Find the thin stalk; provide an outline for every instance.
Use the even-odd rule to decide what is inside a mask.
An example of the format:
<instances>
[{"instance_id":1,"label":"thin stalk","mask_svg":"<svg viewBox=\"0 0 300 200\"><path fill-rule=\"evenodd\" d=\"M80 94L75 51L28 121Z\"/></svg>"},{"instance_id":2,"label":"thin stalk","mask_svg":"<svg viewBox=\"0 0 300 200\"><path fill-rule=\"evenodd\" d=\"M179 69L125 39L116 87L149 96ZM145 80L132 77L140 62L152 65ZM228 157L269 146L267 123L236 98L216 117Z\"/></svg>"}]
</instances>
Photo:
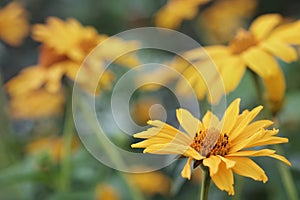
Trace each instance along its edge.
<instances>
[{"instance_id":1,"label":"thin stalk","mask_svg":"<svg viewBox=\"0 0 300 200\"><path fill-rule=\"evenodd\" d=\"M1 128L0 133L1 137L0 144L0 168L5 168L9 166L10 164L16 160L16 155L13 153L16 153L17 148L16 143L14 137L13 139L14 134L13 130L12 125L9 119L8 108L8 104L5 93L3 88L1 72L0 70L0 102L1 106L0 111L0 126Z\"/></svg>"},{"instance_id":2,"label":"thin stalk","mask_svg":"<svg viewBox=\"0 0 300 200\"><path fill-rule=\"evenodd\" d=\"M249 70L252 76L256 91L257 91L258 99L261 103L264 103L263 91L260 83L259 78L252 70Z\"/></svg>"},{"instance_id":3,"label":"thin stalk","mask_svg":"<svg viewBox=\"0 0 300 200\"><path fill-rule=\"evenodd\" d=\"M72 97L71 88L66 88L69 90L68 93L65 112L64 124L62 132L63 136L62 135L63 145L62 149L63 155L62 153L61 168L61 169L60 189L64 192L68 191L70 188L70 184L71 164L71 152L73 137L74 128L74 124L72 112Z\"/></svg>"},{"instance_id":4,"label":"thin stalk","mask_svg":"<svg viewBox=\"0 0 300 200\"><path fill-rule=\"evenodd\" d=\"M282 163L281 162L277 162L277 166L279 171L279 173L283 182L284 187L288 197L292 200L298 200L298 196L297 192L290 168L289 168ZM263 97L263 91L260 84L259 83L258 77L255 73L251 71L253 76L252 76L256 86L257 92L259 96L261 101L266 105L266 109L268 110L268 114L269 114L271 118L273 118L274 123L274 127L279 127L279 124L277 116L272 112L268 103ZM274 145L276 152L282 155L284 155L285 154L282 148L278 145Z\"/></svg>"},{"instance_id":5,"label":"thin stalk","mask_svg":"<svg viewBox=\"0 0 300 200\"><path fill-rule=\"evenodd\" d=\"M210 185L211 177L210 179L209 171L207 167L201 166L202 172L202 182L201 187L200 200L207 200L208 198L209 189Z\"/></svg>"},{"instance_id":6,"label":"thin stalk","mask_svg":"<svg viewBox=\"0 0 300 200\"><path fill-rule=\"evenodd\" d=\"M113 147L112 149L110 144L109 146L109 142L106 137L102 137L103 133L99 129L98 125L98 121L96 120L94 115L93 115L91 110L83 105L83 103L81 99L77 106L79 107L82 113L87 124L94 132L98 138L99 144L103 148L104 152L102 152L110 156L112 162L117 166L122 166L124 165L122 157L121 158L119 154ZM135 188L129 180L129 178L127 175L120 172L121 173L118 173L120 177L124 182L126 184L127 188L131 195L131 199L136 200L143 200L144 198L140 192Z\"/></svg>"}]
</instances>

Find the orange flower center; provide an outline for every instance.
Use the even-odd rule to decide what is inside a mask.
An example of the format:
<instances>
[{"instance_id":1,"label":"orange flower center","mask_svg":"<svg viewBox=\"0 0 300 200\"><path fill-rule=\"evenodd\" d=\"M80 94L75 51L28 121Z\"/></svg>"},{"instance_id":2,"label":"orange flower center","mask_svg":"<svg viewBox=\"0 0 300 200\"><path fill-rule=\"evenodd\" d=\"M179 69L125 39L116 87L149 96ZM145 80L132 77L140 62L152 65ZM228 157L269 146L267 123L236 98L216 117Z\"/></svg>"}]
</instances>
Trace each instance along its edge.
<instances>
[{"instance_id":1,"label":"orange flower center","mask_svg":"<svg viewBox=\"0 0 300 200\"><path fill-rule=\"evenodd\" d=\"M219 155L223 156L227 154L230 148L230 143L228 139L228 135L226 134L220 134L219 130L218 130L214 128L209 128L211 129L207 129L204 131L200 130L195 134L194 139L190 146L200 153L203 156L209 157L211 155Z\"/></svg>"},{"instance_id":2,"label":"orange flower center","mask_svg":"<svg viewBox=\"0 0 300 200\"><path fill-rule=\"evenodd\" d=\"M257 45L258 42L253 35L253 34L243 29L240 29L237 33L235 37L230 41L229 46L230 51L234 54L239 54L251 47Z\"/></svg>"}]
</instances>

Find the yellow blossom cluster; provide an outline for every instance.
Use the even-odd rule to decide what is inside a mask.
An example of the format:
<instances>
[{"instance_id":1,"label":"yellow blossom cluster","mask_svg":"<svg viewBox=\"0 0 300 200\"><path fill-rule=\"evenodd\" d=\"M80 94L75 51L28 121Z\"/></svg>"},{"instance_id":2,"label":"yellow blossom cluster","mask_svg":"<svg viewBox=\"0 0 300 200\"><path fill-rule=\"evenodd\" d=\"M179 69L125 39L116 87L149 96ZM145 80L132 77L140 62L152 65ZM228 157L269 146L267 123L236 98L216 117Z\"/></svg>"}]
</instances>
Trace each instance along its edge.
<instances>
[{"instance_id":1,"label":"yellow blossom cluster","mask_svg":"<svg viewBox=\"0 0 300 200\"><path fill-rule=\"evenodd\" d=\"M6 84L6 88L11 98L11 107L13 116L19 118L27 117L32 118L41 117L59 113L62 109L64 101L62 82L63 77L65 76L72 80L77 81L87 90L94 93L90 85L93 81L97 81L102 88L108 88L114 76L110 71L105 71L100 80L96 77L92 80L95 68L103 68L104 59L112 59L121 52L129 48L133 48L137 46L137 42L125 41L115 38L110 46L105 46L97 49L96 56L93 66L86 67L89 69L83 71L84 75L80 75L80 79L76 80L76 76L81 65L84 60L94 48L109 36L97 33L96 29L90 26L85 27L76 20L71 18L64 21L56 17L48 17L46 24L38 24L33 26L32 31L32 38L36 41L40 42L38 64L27 67L23 70ZM136 65L139 61L133 56L127 56L125 55L117 59L117 62L127 65ZM99 92L99 87L96 92ZM23 105L26 101L26 106Z\"/></svg>"}]
</instances>

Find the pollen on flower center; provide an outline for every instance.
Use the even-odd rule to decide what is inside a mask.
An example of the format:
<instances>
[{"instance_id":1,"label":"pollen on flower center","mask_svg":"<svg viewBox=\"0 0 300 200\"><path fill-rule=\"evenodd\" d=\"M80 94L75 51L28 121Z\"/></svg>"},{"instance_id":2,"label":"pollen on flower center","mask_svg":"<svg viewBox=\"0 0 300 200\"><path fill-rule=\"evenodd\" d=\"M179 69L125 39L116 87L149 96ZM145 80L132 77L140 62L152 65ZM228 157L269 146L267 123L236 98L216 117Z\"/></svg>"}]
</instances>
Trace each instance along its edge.
<instances>
[{"instance_id":1,"label":"pollen on flower center","mask_svg":"<svg viewBox=\"0 0 300 200\"><path fill-rule=\"evenodd\" d=\"M233 54L237 54L241 53L249 48L249 47L254 46L257 44L257 41L253 35L253 34L243 29L240 29L237 33L235 37L231 40L229 44L229 48Z\"/></svg>"},{"instance_id":2,"label":"pollen on flower center","mask_svg":"<svg viewBox=\"0 0 300 200\"><path fill-rule=\"evenodd\" d=\"M195 134L194 139L190 146L200 153L203 156L209 157L211 155L219 155L223 156L227 154L230 148L230 143L228 139L228 135L226 134L220 134L220 131L214 128L204 130L200 130Z\"/></svg>"}]
</instances>

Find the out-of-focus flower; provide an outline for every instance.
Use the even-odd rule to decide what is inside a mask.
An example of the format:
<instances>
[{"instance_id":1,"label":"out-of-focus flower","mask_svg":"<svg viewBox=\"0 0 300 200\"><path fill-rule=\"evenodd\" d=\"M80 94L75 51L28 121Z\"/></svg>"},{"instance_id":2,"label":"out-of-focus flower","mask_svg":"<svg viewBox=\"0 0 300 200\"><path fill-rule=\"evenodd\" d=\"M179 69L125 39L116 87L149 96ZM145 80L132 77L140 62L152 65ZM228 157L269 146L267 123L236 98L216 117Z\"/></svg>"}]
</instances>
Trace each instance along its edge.
<instances>
[{"instance_id":1,"label":"out-of-focus flower","mask_svg":"<svg viewBox=\"0 0 300 200\"><path fill-rule=\"evenodd\" d=\"M43 138L34 141L26 146L26 152L29 154L44 154L46 153L53 161L58 162L62 159L64 158L64 154L65 154L63 146L63 139L59 137L51 136ZM78 147L78 142L74 139L72 142L72 151L75 151Z\"/></svg>"},{"instance_id":2,"label":"out-of-focus flower","mask_svg":"<svg viewBox=\"0 0 300 200\"><path fill-rule=\"evenodd\" d=\"M26 118L37 119L43 117L59 115L63 113L63 107L65 99L64 94L60 91L55 93L51 93L43 89L34 90L19 96L12 97L10 100L9 105L12 117L18 119L22 119Z\"/></svg>"},{"instance_id":3,"label":"out-of-focus flower","mask_svg":"<svg viewBox=\"0 0 300 200\"><path fill-rule=\"evenodd\" d=\"M204 9L199 15L199 19L201 30L201 35L205 38L205 42L210 43L223 43L228 41L234 35L236 31L239 27L243 27L249 18L253 16L257 6L257 0L217 0L210 6Z\"/></svg>"},{"instance_id":4,"label":"out-of-focus flower","mask_svg":"<svg viewBox=\"0 0 300 200\"><path fill-rule=\"evenodd\" d=\"M20 3L16 2L11 2L11 3L4 7L4 8L0 9L0 39L1 39L8 44L12 46L17 46L21 44L26 36L29 34L29 30L28 15L26 11Z\"/></svg>"},{"instance_id":5,"label":"out-of-focus flower","mask_svg":"<svg viewBox=\"0 0 300 200\"><path fill-rule=\"evenodd\" d=\"M189 20L193 18L197 15L199 7L200 6L210 1L211 0L169 0L165 6L160 9L156 15L155 22L157 26L174 29L180 26L181 22L184 20Z\"/></svg>"},{"instance_id":6,"label":"out-of-focus flower","mask_svg":"<svg viewBox=\"0 0 300 200\"><path fill-rule=\"evenodd\" d=\"M141 98L137 100L134 102L133 103L131 107L131 113L134 120L134 121L140 125L146 125L146 122L152 118L161 119L164 117L162 112L158 109L156 109L152 106L159 105L163 104L162 103L158 98L150 97L148 98Z\"/></svg>"},{"instance_id":7,"label":"out-of-focus flower","mask_svg":"<svg viewBox=\"0 0 300 200\"><path fill-rule=\"evenodd\" d=\"M205 47L205 49L214 62L223 80L226 94L233 91L238 85L244 74L247 67L262 78L265 82L269 100L272 105L280 105L282 101L285 91L285 82L283 74L276 60L278 58L289 63L297 60L298 58L296 51L291 45L299 45L300 43L299 35L300 27L300 22L298 21L291 23L280 25L283 20L281 16L277 14L267 14L259 17L251 24L249 31L242 29L239 30L234 38L230 42L228 46L223 46L219 45ZM193 59L201 58L205 53L202 48L187 52L186 56ZM190 79L197 80L196 84L203 84L202 78L198 73L188 72L184 75ZM196 92L202 97L208 92L207 88L201 86ZM274 107L272 111L276 112L281 107ZM209 86L211 90L214 87L213 80ZM218 102L220 98L216 98L214 103ZM275 87L277 91L273 91ZM192 71L192 69L187 70Z\"/></svg>"},{"instance_id":8,"label":"out-of-focus flower","mask_svg":"<svg viewBox=\"0 0 300 200\"><path fill-rule=\"evenodd\" d=\"M210 176L219 189L227 191L229 195L234 195L234 183L233 172L243 176L249 177L257 181L261 181L266 182L268 179L264 171L253 161L248 157L268 156L279 160L289 165L291 163L284 157L276 154L274 150L267 149L253 150L249 149L261 146L288 142L288 138L277 137L278 129L269 130L265 129L272 124L272 121L266 120L260 120L253 122L253 120L262 109L261 105L250 111L246 110L239 114L240 99L236 99L226 110L221 120L210 111L206 113L201 121L193 117L187 110L179 109L175 112L181 127L187 132L185 133L165 123L158 120L150 121L147 123L153 126L145 131L135 134L134 138L142 138L146 140L131 145L134 148L145 148L143 153L162 154L179 154L189 158L181 173L182 177L190 179L191 175L191 165L194 161L194 168L201 164L209 168Z\"/></svg>"},{"instance_id":9,"label":"out-of-focus flower","mask_svg":"<svg viewBox=\"0 0 300 200\"><path fill-rule=\"evenodd\" d=\"M105 184L101 184L96 187L96 195L95 200L117 200L121 199L120 196L120 195L115 188L109 185Z\"/></svg>"},{"instance_id":10,"label":"out-of-focus flower","mask_svg":"<svg viewBox=\"0 0 300 200\"><path fill-rule=\"evenodd\" d=\"M105 35L99 35L96 30L92 27L88 26L84 27L76 20L71 18L64 21L58 18L54 17L48 17L46 24L38 24L33 26L32 35L33 39L41 43L47 47L51 49L58 55L62 55L71 60L78 61L82 61L91 50L102 41L108 37Z\"/></svg>"},{"instance_id":11,"label":"out-of-focus flower","mask_svg":"<svg viewBox=\"0 0 300 200\"><path fill-rule=\"evenodd\" d=\"M96 30L92 27L84 27L79 22L74 19L68 19L65 21L55 17L49 17L46 24L33 25L33 39L42 43L40 50L39 59L37 65L26 68L6 83L6 88L11 98L12 106L16 113L23 113L18 117L25 116L22 108L20 112L16 110L20 108L19 99L23 99L27 96L38 95L35 90L44 90L42 97L38 97L33 101L32 97L26 102L33 105L28 105L28 109L36 107L38 100L43 100L46 93L49 97L52 96L57 100L55 94L62 92L62 79L65 75L72 80L77 81L86 91L97 94L103 89L109 88L114 77L113 73L107 70L103 72L101 79L97 75L100 70L104 70L104 63L116 58L116 62L123 65L136 65L139 63L137 58L131 52L128 56L126 53L137 48L138 44L132 41L124 41L118 38L109 39L111 42L105 44L96 49L91 58L84 62L83 61L96 46L105 40L109 36L102 34L98 34ZM78 79L75 78L82 64L82 62L84 66ZM38 104L54 109L44 101ZM36 110L34 115L28 115L38 117L39 110ZM52 109L44 108L44 110L50 110ZM61 96L57 99L62 100ZM44 116L45 112L40 115Z\"/></svg>"},{"instance_id":12,"label":"out-of-focus flower","mask_svg":"<svg viewBox=\"0 0 300 200\"><path fill-rule=\"evenodd\" d=\"M168 195L170 191L171 181L169 177L160 172L148 172L150 173L136 174L130 174L129 176L129 180L133 183L135 187L139 188L143 193L150 195L160 194L161 195Z\"/></svg>"}]
</instances>

